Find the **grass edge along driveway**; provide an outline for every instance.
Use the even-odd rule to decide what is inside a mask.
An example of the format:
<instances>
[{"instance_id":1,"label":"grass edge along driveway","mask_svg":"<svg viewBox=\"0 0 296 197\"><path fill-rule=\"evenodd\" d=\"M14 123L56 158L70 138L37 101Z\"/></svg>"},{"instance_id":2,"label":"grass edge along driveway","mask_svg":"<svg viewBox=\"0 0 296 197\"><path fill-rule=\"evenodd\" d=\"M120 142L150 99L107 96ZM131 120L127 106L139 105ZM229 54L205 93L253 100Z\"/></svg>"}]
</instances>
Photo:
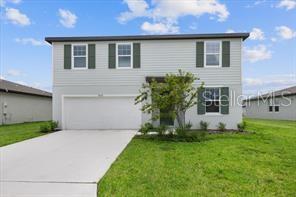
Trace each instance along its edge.
<instances>
[{"instance_id":1,"label":"grass edge along driveway","mask_svg":"<svg viewBox=\"0 0 296 197\"><path fill-rule=\"evenodd\" d=\"M123 152L117 159L103 178L98 185L98 196L194 196L198 195L207 196L293 196L296 192L296 121L257 120L253 119L246 119L248 130L255 131L255 134L220 134L210 135L206 141L200 143L196 142L191 143L181 142L169 142L134 138Z\"/></svg>"},{"instance_id":2,"label":"grass edge along driveway","mask_svg":"<svg viewBox=\"0 0 296 197\"><path fill-rule=\"evenodd\" d=\"M4 146L18 142L36 137L44 135L45 133L40 132L40 126L44 124L48 124L50 122L43 121L45 122L34 122L24 123L5 125L1 125L0 128L0 147L3 146Z\"/></svg>"}]
</instances>

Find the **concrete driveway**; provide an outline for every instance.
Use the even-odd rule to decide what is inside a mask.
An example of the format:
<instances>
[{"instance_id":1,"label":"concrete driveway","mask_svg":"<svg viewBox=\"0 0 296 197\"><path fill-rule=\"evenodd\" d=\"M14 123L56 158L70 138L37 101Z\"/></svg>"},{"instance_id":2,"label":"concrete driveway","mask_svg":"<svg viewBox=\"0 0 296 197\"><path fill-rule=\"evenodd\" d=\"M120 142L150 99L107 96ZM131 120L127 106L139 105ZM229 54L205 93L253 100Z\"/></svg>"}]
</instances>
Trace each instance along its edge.
<instances>
[{"instance_id":1,"label":"concrete driveway","mask_svg":"<svg viewBox=\"0 0 296 197\"><path fill-rule=\"evenodd\" d=\"M10 145L0 148L0 196L10 197L14 196L39 197L65 197L95 197L97 190L97 183L103 176L117 157L123 150L137 131L115 131L111 130L97 131L91 131L81 130L79 131L62 131Z\"/></svg>"}]
</instances>

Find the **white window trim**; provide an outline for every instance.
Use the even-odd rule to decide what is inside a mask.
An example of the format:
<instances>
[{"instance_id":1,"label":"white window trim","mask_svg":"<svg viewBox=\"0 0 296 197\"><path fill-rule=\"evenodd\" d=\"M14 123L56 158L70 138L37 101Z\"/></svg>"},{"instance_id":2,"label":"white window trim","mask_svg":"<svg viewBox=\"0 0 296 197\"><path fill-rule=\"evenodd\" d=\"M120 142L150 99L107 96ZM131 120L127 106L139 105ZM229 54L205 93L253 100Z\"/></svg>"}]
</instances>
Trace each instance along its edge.
<instances>
[{"instance_id":1,"label":"white window trim","mask_svg":"<svg viewBox=\"0 0 296 197\"><path fill-rule=\"evenodd\" d=\"M124 42L122 43L116 43L116 69L132 69L133 67L133 44L130 42ZM126 56L126 57L130 56L131 58L131 63L130 67L120 67L118 66L119 62L118 47L118 45L130 45L131 47L131 54L129 55L119 55L122 56Z\"/></svg>"},{"instance_id":2,"label":"white window trim","mask_svg":"<svg viewBox=\"0 0 296 197\"><path fill-rule=\"evenodd\" d=\"M220 40L213 40L209 41L204 41L204 67L211 68L223 67L222 66L222 41ZM211 43L209 42L218 42L220 43L219 56L219 65L207 65L207 61L206 54L207 56L206 49L207 43ZM216 53L208 53L211 54L218 54Z\"/></svg>"},{"instance_id":3,"label":"white window trim","mask_svg":"<svg viewBox=\"0 0 296 197\"><path fill-rule=\"evenodd\" d=\"M205 106L205 115L222 115L221 112L221 98L220 100L221 96L221 87L205 87L205 91L206 89L217 88L219 89L219 99L210 100L211 101L216 102L214 101L219 101L219 112L206 112L206 107L208 106ZM205 98L205 102L208 101L210 101L208 100L206 100Z\"/></svg>"},{"instance_id":4,"label":"white window trim","mask_svg":"<svg viewBox=\"0 0 296 197\"><path fill-rule=\"evenodd\" d=\"M88 69L88 44L84 43L80 43L78 44L72 44L71 47L72 54L70 55L72 56L71 59L71 69L76 70L83 70ZM75 46L85 46L86 48L86 55L84 56L75 56L76 57L86 57L86 66L84 67L76 67L78 68L74 67L74 47Z\"/></svg>"}]
</instances>

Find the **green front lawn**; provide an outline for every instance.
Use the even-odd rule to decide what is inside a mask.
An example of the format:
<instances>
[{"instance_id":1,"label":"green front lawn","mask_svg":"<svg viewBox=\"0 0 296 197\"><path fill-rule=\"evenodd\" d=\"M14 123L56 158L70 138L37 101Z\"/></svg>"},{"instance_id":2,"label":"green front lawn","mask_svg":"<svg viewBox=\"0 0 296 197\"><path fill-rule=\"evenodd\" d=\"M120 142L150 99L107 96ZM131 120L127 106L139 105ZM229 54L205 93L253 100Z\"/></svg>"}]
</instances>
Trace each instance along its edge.
<instances>
[{"instance_id":1,"label":"green front lawn","mask_svg":"<svg viewBox=\"0 0 296 197\"><path fill-rule=\"evenodd\" d=\"M98 188L99 196L194 196L198 195L205 196L295 196L296 190L296 121L290 121L258 120L251 119L246 119L248 130L255 131L255 134L220 134L210 135L206 141L200 143L196 142L191 143L181 142L169 142L145 139L134 138L128 146L115 162L107 173L99 183Z\"/></svg>"},{"instance_id":2,"label":"green front lawn","mask_svg":"<svg viewBox=\"0 0 296 197\"><path fill-rule=\"evenodd\" d=\"M3 146L21 141L39 136L44 135L44 133L42 133L39 131L40 125L49 123L47 122L33 122L31 123L25 123L8 125L4 125L0 126L0 147Z\"/></svg>"}]
</instances>

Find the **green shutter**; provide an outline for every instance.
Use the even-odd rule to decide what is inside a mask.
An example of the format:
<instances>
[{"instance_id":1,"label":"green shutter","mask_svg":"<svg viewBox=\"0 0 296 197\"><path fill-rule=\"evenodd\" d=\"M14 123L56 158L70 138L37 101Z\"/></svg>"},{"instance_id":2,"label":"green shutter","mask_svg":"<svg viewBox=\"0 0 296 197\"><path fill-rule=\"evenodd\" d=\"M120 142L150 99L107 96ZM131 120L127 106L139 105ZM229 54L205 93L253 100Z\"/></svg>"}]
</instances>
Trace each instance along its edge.
<instances>
[{"instance_id":1,"label":"green shutter","mask_svg":"<svg viewBox=\"0 0 296 197\"><path fill-rule=\"evenodd\" d=\"M204 42L196 42L196 67L204 67Z\"/></svg>"},{"instance_id":2,"label":"green shutter","mask_svg":"<svg viewBox=\"0 0 296 197\"><path fill-rule=\"evenodd\" d=\"M141 58L140 55L141 54L140 49L140 43L133 43L133 68L140 68L141 59L139 58Z\"/></svg>"},{"instance_id":3,"label":"green shutter","mask_svg":"<svg viewBox=\"0 0 296 197\"><path fill-rule=\"evenodd\" d=\"M71 44L68 44L64 45L64 69L71 69L71 52L72 52L71 48Z\"/></svg>"},{"instance_id":4,"label":"green shutter","mask_svg":"<svg viewBox=\"0 0 296 197\"><path fill-rule=\"evenodd\" d=\"M197 113L200 115L205 114L205 102L204 93L205 89L203 88L199 90L198 93L197 109Z\"/></svg>"},{"instance_id":5,"label":"green shutter","mask_svg":"<svg viewBox=\"0 0 296 197\"><path fill-rule=\"evenodd\" d=\"M230 41L223 41L222 44L222 67L230 67Z\"/></svg>"},{"instance_id":6,"label":"green shutter","mask_svg":"<svg viewBox=\"0 0 296 197\"><path fill-rule=\"evenodd\" d=\"M221 90L221 114L229 114L229 88L227 87L222 87Z\"/></svg>"},{"instance_id":7,"label":"green shutter","mask_svg":"<svg viewBox=\"0 0 296 197\"><path fill-rule=\"evenodd\" d=\"M107 66L111 69L117 68L116 67L116 44L112 43L110 43L109 46L108 53L109 53L108 57L109 55L109 61L108 59L109 66Z\"/></svg>"},{"instance_id":8,"label":"green shutter","mask_svg":"<svg viewBox=\"0 0 296 197\"><path fill-rule=\"evenodd\" d=\"M95 61L96 63L95 57L96 49L95 44L88 44L88 68L91 69L95 69L96 66L95 63L96 65Z\"/></svg>"}]
</instances>

